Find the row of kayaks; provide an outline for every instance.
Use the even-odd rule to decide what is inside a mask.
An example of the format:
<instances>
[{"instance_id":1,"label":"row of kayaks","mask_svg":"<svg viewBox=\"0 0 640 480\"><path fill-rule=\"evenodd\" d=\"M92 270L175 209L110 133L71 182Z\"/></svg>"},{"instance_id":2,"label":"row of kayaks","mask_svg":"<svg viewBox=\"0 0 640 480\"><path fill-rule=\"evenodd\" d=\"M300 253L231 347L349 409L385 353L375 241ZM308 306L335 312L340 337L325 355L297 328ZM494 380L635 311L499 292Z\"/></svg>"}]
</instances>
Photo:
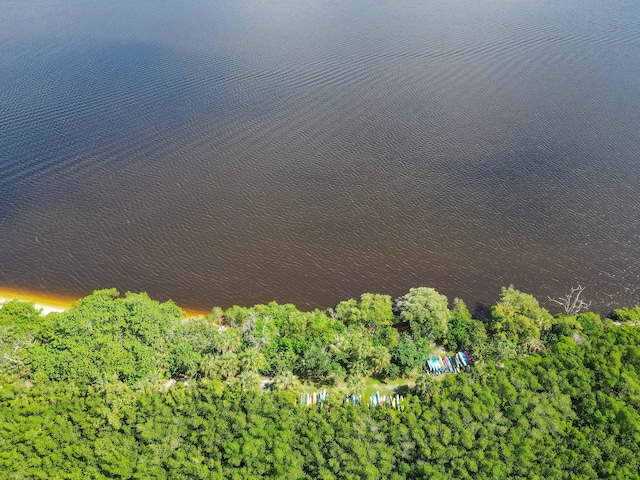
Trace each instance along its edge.
<instances>
[{"instance_id":1,"label":"row of kayaks","mask_svg":"<svg viewBox=\"0 0 640 480\"><path fill-rule=\"evenodd\" d=\"M373 395L347 395L343 403L354 406L359 404L363 404L376 407L390 407L398 410L402 410L405 402L405 397L400 395L381 395L378 391ZM312 393L302 393L299 398L299 405L305 406L310 408L316 406L328 405L328 394L326 390Z\"/></svg>"},{"instance_id":2,"label":"row of kayaks","mask_svg":"<svg viewBox=\"0 0 640 480\"><path fill-rule=\"evenodd\" d=\"M300 405L305 406L312 407L310 406L318 405L328 400L328 394L326 390L323 391L311 393L302 393L300 396Z\"/></svg>"},{"instance_id":3,"label":"row of kayaks","mask_svg":"<svg viewBox=\"0 0 640 480\"><path fill-rule=\"evenodd\" d=\"M451 356L443 356L433 357L427 360L427 368L428 372L434 375L437 375L449 373L458 373L461 371L469 371L471 366L471 362L467 353L462 351L461 351Z\"/></svg>"},{"instance_id":4,"label":"row of kayaks","mask_svg":"<svg viewBox=\"0 0 640 480\"><path fill-rule=\"evenodd\" d=\"M360 404L366 404L373 407L390 407L399 410L403 410L405 401L405 397L397 394L395 395L381 395L378 391L373 395L348 395L345 399L344 403L349 404L354 406Z\"/></svg>"},{"instance_id":5,"label":"row of kayaks","mask_svg":"<svg viewBox=\"0 0 640 480\"><path fill-rule=\"evenodd\" d=\"M402 406L404 402L404 397L398 394L389 396L385 395L380 395L378 391L376 394L369 397L369 405L376 407L383 407L387 406L401 411Z\"/></svg>"}]
</instances>

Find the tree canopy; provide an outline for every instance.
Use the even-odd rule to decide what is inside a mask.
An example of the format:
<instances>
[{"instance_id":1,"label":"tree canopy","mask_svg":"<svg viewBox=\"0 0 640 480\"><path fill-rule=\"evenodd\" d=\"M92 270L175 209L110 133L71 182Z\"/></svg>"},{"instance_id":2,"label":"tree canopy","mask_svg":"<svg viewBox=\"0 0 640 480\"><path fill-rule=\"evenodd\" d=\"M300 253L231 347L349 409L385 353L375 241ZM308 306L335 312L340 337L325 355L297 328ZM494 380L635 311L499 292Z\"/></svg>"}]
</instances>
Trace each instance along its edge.
<instances>
[{"instance_id":1,"label":"tree canopy","mask_svg":"<svg viewBox=\"0 0 640 480\"><path fill-rule=\"evenodd\" d=\"M521 345L539 342L541 332L551 327L553 319L552 315L545 309L540 306L538 300L530 294L524 293L510 286L502 289L499 302L491 308L492 314L491 328L500 339L514 341Z\"/></svg>"},{"instance_id":2,"label":"tree canopy","mask_svg":"<svg viewBox=\"0 0 640 480\"><path fill-rule=\"evenodd\" d=\"M272 303L249 308L213 309L212 315L188 318L172 302L157 303L144 294L120 294L114 290L97 291L66 312L42 317L31 303L9 302L0 308L0 475L6 479L37 478L347 478L351 479L452 478L470 479L557 478L640 478L640 326L604 319L592 312L552 316L529 295L507 287L486 323L472 318L463 302L455 299L450 311L446 299L431 289L417 289L398 301L395 315L388 321L389 298L361 297L356 318L322 312L299 312L294 306ZM428 375L424 367L436 337L449 349L467 348L474 364L469 372L439 376ZM345 403L345 394L365 394L373 381L393 384L407 398L402 409ZM297 405L297 393L316 387L330 389L328 402L310 408ZM426 326L437 322L447 319L437 336ZM272 385L273 391L260 391L261 382ZM534 339L540 348L523 348Z\"/></svg>"},{"instance_id":3,"label":"tree canopy","mask_svg":"<svg viewBox=\"0 0 640 480\"><path fill-rule=\"evenodd\" d=\"M93 383L101 379L114 377L126 383L131 384L166 368L167 335L173 324L184 315L181 309L171 302L161 304L150 299L146 293L137 294L127 293L124 298L119 298L116 289L97 291L81 300L71 309L63 313L50 315L35 335L39 342L30 351L28 357L33 369L44 373L53 380L74 381L80 383Z\"/></svg>"},{"instance_id":4,"label":"tree canopy","mask_svg":"<svg viewBox=\"0 0 640 480\"><path fill-rule=\"evenodd\" d=\"M402 320L409 323L414 336L427 341L434 341L443 339L447 333L449 321L451 317L451 313L448 307L448 302L447 297L439 293L435 289L428 287L421 287L419 288L413 288L397 302Z\"/></svg>"}]
</instances>

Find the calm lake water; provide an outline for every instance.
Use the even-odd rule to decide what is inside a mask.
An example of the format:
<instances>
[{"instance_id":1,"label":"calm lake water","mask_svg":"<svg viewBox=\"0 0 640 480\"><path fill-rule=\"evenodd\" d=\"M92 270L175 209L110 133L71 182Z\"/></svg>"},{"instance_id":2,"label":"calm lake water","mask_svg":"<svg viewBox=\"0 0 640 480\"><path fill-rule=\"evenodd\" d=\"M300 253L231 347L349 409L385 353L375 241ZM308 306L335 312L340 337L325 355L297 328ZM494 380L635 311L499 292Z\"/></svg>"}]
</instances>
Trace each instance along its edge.
<instances>
[{"instance_id":1,"label":"calm lake water","mask_svg":"<svg viewBox=\"0 0 640 480\"><path fill-rule=\"evenodd\" d=\"M581 283L596 309L640 303L640 2L627 0L387 0L302 0L82 1L0 0L0 286L76 295L111 286L173 299L184 306L208 309L214 305L253 304L274 299L304 307L326 307L366 291L401 295L414 286L428 285L474 304L496 300L501 286L512 284L545 300Z\"/></svg>"}]
</instances>

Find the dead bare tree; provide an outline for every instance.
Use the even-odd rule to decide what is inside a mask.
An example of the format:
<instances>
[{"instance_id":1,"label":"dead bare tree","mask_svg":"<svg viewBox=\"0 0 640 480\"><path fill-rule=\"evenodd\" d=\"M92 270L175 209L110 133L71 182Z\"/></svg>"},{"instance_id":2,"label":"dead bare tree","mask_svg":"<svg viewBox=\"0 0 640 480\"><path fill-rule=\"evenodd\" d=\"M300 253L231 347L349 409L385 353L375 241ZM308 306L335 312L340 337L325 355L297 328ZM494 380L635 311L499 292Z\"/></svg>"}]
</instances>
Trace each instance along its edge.
<instances>
[{"instance_id":1,"label":"dead bare tree","mask_svg":"<svg viewBox=\"0 0 640 480\"><path fill-rule=\"evenodd\" d=\"M579 285L576 287L572 287L569 293L563 297L555 298L548 297L549 301L561 306L568 315L576 315L583 311L588 309L591 305L591 302L586 302L580 297L585 289L586 288Z\"/></svg>"}]
</instances>

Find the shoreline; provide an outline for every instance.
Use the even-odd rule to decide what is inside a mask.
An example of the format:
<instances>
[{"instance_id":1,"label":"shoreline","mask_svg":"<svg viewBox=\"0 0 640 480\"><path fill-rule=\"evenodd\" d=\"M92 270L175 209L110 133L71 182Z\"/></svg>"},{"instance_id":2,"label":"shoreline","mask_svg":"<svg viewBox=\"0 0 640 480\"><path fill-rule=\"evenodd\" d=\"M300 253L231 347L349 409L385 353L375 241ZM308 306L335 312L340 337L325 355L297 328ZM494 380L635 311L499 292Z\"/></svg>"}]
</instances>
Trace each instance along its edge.
<instances>
[{"instance_id":1,"label":"shoreline","mask_svg":"<svg viewBox=\"0 0 640 480\"><path fill-rule=\"evenodd\" d=\"M41 311L41 315L46 315L53 312L62 312L70 309L72 305L83 297L76 298L62 295L50 294L11 288L0 287L0 306L7 302L15 299L27 302L33 302L35 307ZM209 314L211 312L185 308L178 305L184 311L186 316L190 317ZM90 294L93 292L88 292L85 296Z\"/></svg>"},{"instance_id":2,"label":"shoreline","mask_svg":"<svg viewBox=\"0 0 640 480\"><path fill-rule=\"evenodd\" d=\"M70 309L73 303L79 300L74 298L51 294L47 294L31 291L0 287L0 305L15 299L27 302L33 302L35 307L40 310L42 315L46 315L53 312L61 312Z\"/></svg>"}]
</instances>

